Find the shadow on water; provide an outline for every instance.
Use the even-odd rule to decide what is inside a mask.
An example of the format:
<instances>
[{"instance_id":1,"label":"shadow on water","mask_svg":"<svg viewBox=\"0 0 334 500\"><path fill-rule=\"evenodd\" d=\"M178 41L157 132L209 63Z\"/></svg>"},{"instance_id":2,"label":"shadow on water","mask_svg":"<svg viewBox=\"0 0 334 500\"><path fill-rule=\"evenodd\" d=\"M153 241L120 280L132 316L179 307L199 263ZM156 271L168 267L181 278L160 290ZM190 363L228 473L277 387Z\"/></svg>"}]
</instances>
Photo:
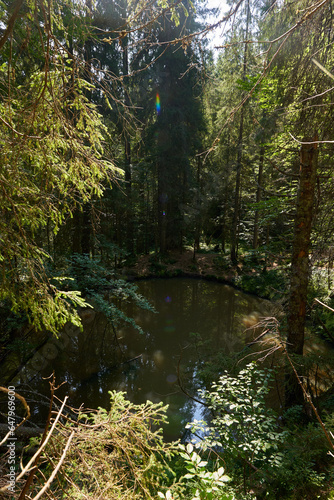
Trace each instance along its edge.
<instances>
[{"instance_id":1,"label":"shadow on water","mask_svg":"<svg viewBox=\"0 0 334 500\"><path fill-rule=\"evenodd\" d=\"M183 278L140 281L137 290L150 301L158 313L136 309L130 304L123 304L124 309L144 330L143 334L127 326L117 329L117 340L115 333L102 316L87 310L83 319L84 331L80 332L77 328L70 326L62 332L58 340L52 339L49 343L18 376L16 385L19 390L19 380L29 382L32 392L49 396L49 383L41 378L46 377L54 370L58 382L67 381L57 392L59 398L69 395L69 404L78 407L83 403L86 408L109 407L109 390L123 391L133 403L140 404L149 400L153 402L163 402L169 405L168 414L169 424L164 431L167 439L180 438L187 422L202 418L200 405L186 396L179 387L178 376L187 393L196 395L199 388L197 373L203 361L201 352L198 348L198 342L206 342L212 352L222 351L225 355L230 355L242 349L249 340L245 331L249 321L268 314L271 306L268 302L236 290L226 285L213 282ZM44 411L30 394L28 401L39 421L43 421Z\"/></svg>"}]
</instances>

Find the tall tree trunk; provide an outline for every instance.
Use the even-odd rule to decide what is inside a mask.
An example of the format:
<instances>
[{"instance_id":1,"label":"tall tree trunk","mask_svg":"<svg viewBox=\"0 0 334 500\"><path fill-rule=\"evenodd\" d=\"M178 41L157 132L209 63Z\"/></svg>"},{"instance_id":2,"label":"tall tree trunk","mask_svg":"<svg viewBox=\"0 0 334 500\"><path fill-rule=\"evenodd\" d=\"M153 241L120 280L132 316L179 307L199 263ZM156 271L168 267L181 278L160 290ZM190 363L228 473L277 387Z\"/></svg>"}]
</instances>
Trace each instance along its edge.
<instances>
[{"instance_id":1,"label":"tall tree trunk","mask_svg":"<svg viewBox=\"0 0 334 500\"><path fill-rule=\"evenodd\" d=\"M131 146L129 130L129 126L127 122L127 112L131 104L128 89L129 78L125 76L129 74L128 47L128 35L122 39L123 57L123 63L124 93L124 102L126 109L124 115L123 127L124 141L125 184L126 202L126 212L125 216L126 232L126 248L130 255L134 253L133 215L132 204L132 185L131 162ZM125 2L123 12L124 26L127 22L127 2Z\"/></svg>"},{"instance_id":2,"label":"tall tree trunk","mask_svg":"<svg viewBox=\"0 0 334 500\"><path fill-rule=\"evenodd\" d=\"M92 223L91 212L92 208L91 203L82 203L82 212L76 214L73 218L75 226L73 245L73 251L84 254L90 255L92 250ZM90 83L92 83L92 38L87 38L84 44L84 51L85 67L84 78ZM86 0L87 12L87 20L90 26L91 23L92 11L92 0ZM92 92L90 88L85 90L85 93L88 101L91 102L92 98ZM80 211L76 208L76 212Z\"/></svg>"},{"instance_id":3,"label":"tall tree trunk","mask_svg":"<svg viewBox=\"0 0 334 500\"><path fill-rule=\"evenodd\" d=\"M222 208L222 212L223 216L222 218L221 235L221 239L222 251L225 255L225 248L227 233L227 217L228 211L229 189L230 165L230 150L231 152L230 143L230 133L229 131L227 136L226 153L226 167L225 178L224 193Z\"/></svg>"},{"instance_id":4,"label":"tall tree trunk","mask_svg":"<svg viewBox=\"0 0 334 500\"><path fill-rule=\"evenodd\" d=\"M93 249L93 236L92 225L91 208L90 204L86 203L83 206L82 218L81 243L81 248L82 254L92 255Z\"/></svg>"},{"instance_id":5,"label":"tall tree trunk","mask_svg":"<svg viewBox=\"0 0 334 500\"><path fill-rule=\"evenodd\" d=\"M237 255L238 235L239 231L238 227L239 225L240 203L240 193L241 179L242 161L243 139L244 110L244 105L241 110L240 124L239 127L238 149L237 156L236 175L235 194L234 209L232 225L231 244L231 260L233 264L237 264Z\"/></svg>"},{"instance_id":6,"label":"tall tree trunk","mask_svg":"<svg viewBox=\"0 0 334 500\"><path fill-rule=\"evenodd\" d=\"M316 185L317 159L317 146L304 144L301 149L300 156L300 179L298 192L291 265L290 292L288 316L287 337L287 349L289 354L303 355L305 321L306 315L307 293L310 269L309 258L315 189ZM289 372L286 377L285 401L286 407L303 403L303 394L294 374Z\"/></svg>"},{"instance_id":7,"label":"tall tree trunk","mask_svg":"<svg viewBox=\"0 0 334 500\"><path fill-rule=\"evenodd\" d=\"M264 148L262 145L260 151L259 165L258 178L257 182L256 203L260 203L262 194L263 169L264 155ZM258 244L259 229L259 216L260 212L259 209L256 209L255 214L254 226L253 241L253 248L257 250L259 243Z\"/></svg>"},{"instance_id":8,"label":"tall tree trunk","mask_svg":"<svg viewBox=\"0 0 334 500\"><path fill-rule=\"evenodd\" d=\"M160 159L158 167L158 216L159 238L159 249L160 253L165 254L167 250L167 217L169 217L168 208L168 198L166 186L166 179L165 166L162 160Z\"/></svg>"},{"instance_id":9,"label":"tall tree trunk","mask_svg":"<svg viewBox=\"0 0 334 500\"><path fill-rule=\"evenodd\" d=\"M245 106L243 105L241 109L237 150L236 177L234 211L232 224L231 245L231 260L233 264L237 264L238 243L239 225L241 193L241 188L240 190L241 182L242 159L243 153L243 142L244 120ZM250 18L250 0L247 0L246 9L246 27L244 37L244 49L243 68L242 79L245 80L248 60L248 42L247 44L248 37Z\"/></svg>"},{"instance_id":10,"label":"tall tree trunk","mask_svg":"<svg viewBox=\"0 0 334 500\"><path fill-rule=\"evenodd\" d=\"M194 253L193 257L195 260L195 253L199 251L200 247L200 236L202 228L201 215L201 171L202 161L200 155L197 158L197 178L196 201L196 207L197 215L195 219L195 223L194 246Z\"/></svg>"}]
</instances>

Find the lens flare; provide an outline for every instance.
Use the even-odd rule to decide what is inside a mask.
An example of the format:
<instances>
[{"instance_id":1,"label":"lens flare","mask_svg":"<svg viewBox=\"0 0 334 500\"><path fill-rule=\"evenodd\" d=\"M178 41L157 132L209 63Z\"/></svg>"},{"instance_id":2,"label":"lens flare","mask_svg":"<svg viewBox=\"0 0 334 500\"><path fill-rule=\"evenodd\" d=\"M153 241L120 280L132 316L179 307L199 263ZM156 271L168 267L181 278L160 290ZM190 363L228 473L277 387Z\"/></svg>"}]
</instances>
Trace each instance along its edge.
<instances>
[{"instance_id":1,"label":"lens flare","mask_svg":"<svg viewBox=\"0 0 334 500\"><path fill-rule=\"evenodd\" d=\"M157 93L156 96L156 109L158 116L160 113L161 109L160 98L159 93Z\"/></svg>"}]
</instances>

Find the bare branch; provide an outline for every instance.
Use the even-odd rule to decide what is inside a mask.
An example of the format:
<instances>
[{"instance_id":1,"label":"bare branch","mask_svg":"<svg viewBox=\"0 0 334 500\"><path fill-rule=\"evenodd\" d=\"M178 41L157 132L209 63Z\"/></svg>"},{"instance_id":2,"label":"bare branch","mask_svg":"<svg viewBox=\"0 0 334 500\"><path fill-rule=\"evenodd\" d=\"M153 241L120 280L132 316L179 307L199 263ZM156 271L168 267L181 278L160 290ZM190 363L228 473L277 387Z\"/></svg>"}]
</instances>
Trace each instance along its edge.
<instances>
[{"instance_id":1,"label":"bare branch","mask_svg":"<svg viewBox=\"0 0 334 500\"><path fill-rule=\"evenodd\" d=\"M11 34L17 17L18 17L19 12L24 2L24 0L18 0L14 8L14 9L13 13L10 18L6 29L1 39L0 40L0 50L2 49L8 38Z\"/></svg>"},{"instance_id":2,"label":"bare branch","mask_svg":"<svg viewBox=\"0 0 334 500\"><path fill-rule=\"evenodd\" d=\"M45 440L42 444L39 449L31 459L25 467L17 477L17 480L21 479L24 475L24 474L28 472L29 468L31 467L35 460L40 454L43 450L48 442L58 422L61 415L67 399L69 399L67 395L64 399L63 403L57 415L47 436Z\"/></svg>"},{"instance_id":3,"label":"bare branch","mask_svg":"<svg viewBox=\"0 0 334 500\"><path fill-rule=\"evenodd\" d=\"M332 79L334 80L334 75L328 71L325 67L320 64L316 59L313 58L311 59L313 63L317 66L328 76Z\"/></svg>"},{"instance_id":4,"label":"bare branch","mask_svg":"<svg viewBox=\"0 0 334 500\"><path fill-rule=\"evenodd\" d=\"M75 434L75 431L73 430L70 435L68 439L65 447L59 461L57 465L54 469L52 473L47 481L43 487L36 496L33 497L32 500L37 500L42 497L42 496L50 486L53 481L55 478L61 466L64 461L71 442Z\"/></svg>"},{"instance_id":5,"label":"bare branch","mask_svg":"<svg viewBox=\"0 0 334 500\"><path fill-rule=\"evenodd\" d=\"M293 140L299 144L303 145L307 145L324 144L330 144L334 143L334 141L300 141L297 139L289 132L289 134Z\"/></svg>"},{"instance_id":6,"label":"bare branch","mask_svg":"<svg viewBox=\"0 0 334 500\"><path fill-rule=\"evenodd\" d=\"M26 401L24 397L19 394L15 392L15 397L21 401L26 411L26 416L16 427L14 431L10 430L3 439L0 443L0 447L4 443L5 443L9 436L17 429L27 420L30 418L30 408ZM3 392L8 393L11 391L10 390L4 387L0 386L0 391Z\"/></svg>"},{"instance_id":7,"label":"bare branch","mask_svg":"<svg viewBox=\"0 0 334 500\"><path fill-rule=\"evenodd\" d=\"M314 298L315 302L317 302L331 311L334 312L334 309L333 309L326 304L320 301L319 299L315 298L315 300Z\"/></svg>"}]
</instances>

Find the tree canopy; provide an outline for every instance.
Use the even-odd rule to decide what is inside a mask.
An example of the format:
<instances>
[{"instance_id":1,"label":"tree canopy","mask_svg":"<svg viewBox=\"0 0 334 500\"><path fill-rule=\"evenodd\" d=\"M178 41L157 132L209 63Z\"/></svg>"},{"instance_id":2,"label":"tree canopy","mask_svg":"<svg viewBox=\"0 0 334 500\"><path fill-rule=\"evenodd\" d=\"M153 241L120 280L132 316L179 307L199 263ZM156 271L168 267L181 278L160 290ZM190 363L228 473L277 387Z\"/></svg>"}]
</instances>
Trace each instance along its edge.
<instances>
[{"instance_id":1,"label":"tree canopy","mask_svg":"<svg viewBox=\"0 0 334 500\"><path fill-rule=\"evenodd\" d=\"M145 255L155 276L163 275L165 263L189 252L192 270L198 271L198 254L214 253L217 272L237 286L280 302L283 312L278 341L284 353L285 410L289 411L297 403L314 411L314 399L308 400L310 373L327 370L325 362L305 361L305 335L306 329L333 342L333 261L334 257L333 162L333 0L296 1L252 0L229 1L224 13L203 0L61 0L54 2L43 0L0 0L0 288L1 350L16 337L22 325L56 335L69 322L80 325L79 308L90 307L103 312L115 329L120 321L136 324L121 311L118 303L130 300L149 310L150 306L123 277ZM252 460L249 446L243 455L233 449L233 425L227 433L228 421L218 417L222 435L230 441L233 460L243 459L244 473ZM215 411L219 408L212 394L203 393ZM265 459L268 445L259 438L260 453ZM197 460L197 454L183 449L183 458ZM207 38L218 32L211 47ZM296 377L294 362L301 366ZM314 305L324 306L320 313Z\"/></svg>"}]
</instances>

